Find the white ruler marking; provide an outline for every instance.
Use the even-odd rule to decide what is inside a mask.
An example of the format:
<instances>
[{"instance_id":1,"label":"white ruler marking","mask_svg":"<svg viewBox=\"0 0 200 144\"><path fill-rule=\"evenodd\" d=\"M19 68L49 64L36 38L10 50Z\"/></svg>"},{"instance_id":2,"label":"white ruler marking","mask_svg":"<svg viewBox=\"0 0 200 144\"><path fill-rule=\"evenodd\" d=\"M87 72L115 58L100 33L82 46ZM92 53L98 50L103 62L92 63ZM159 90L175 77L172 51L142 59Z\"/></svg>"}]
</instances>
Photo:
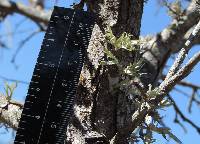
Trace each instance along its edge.
<instances>
[{"instance_id":1,"label":"white ruler marking","mask_svg":"<svg viewBox=\"0 0 200 144\"><path fill-rule=\"evenodd\" d=\"M37 143L38 144L39 144L42 133L42 132L46 118L47 112L48 112L48 108L50 103L51 98L54 88L56 80L58 73L58 72L62 59L65 47L65 46L62 48L62 50L59 60L58 66L56 70L56 73L54 77L52 87L50 93L50 94L47 105L44 116L41 127L38 140ZM75 11L74 11L71 22L70 23L69 28L67 34L66 38L67 37L69 36L69 34L71 25L75 15ZM66 46L66 40L65 42L64 46L65 44Z\"/></svg>"}]
</instances>

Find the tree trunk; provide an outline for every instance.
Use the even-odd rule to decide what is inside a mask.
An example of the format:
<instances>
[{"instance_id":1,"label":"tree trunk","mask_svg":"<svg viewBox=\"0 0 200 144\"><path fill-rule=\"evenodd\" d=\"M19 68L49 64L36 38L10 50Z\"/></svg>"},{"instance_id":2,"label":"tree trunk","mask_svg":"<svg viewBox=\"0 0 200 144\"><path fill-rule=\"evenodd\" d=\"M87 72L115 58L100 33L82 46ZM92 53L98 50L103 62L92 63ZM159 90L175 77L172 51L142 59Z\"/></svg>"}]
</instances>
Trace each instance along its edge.
<instances>
[{"instance_id":1,"label":"tree trunk","mask_svg":"<svg viewBox=\"0 0 200 144\"><path fill-rule=\"evenodd\" d=\"M74 115L68 128L67 135L67 143L78 144L82 144L86 143L91 144L100 143L104 144L109 143L117 143L122 144L128 143L127 138L129 136L114 141L114 137L120 130L123 127L131 120L131 115L135 111L134 104L126 96L121 93L117 93L113 92L112 85L113 85L119 82L119 76L116 68L113 66L106 67L99 64L100 60L105 56L103 50L105 41L104 36L105 29L107 26L111 26L116 36L118 36L124 32L132 34L132 39L138 39L140 33L141 19L143 11L143 0L88 0L87 3L89 9L87 10L97 13L99 17L98 21L93 30L93 32L89 47L88 48L88 53L81 75L81 79L78 88L76 100L74 108ZM126 57L127 54L119 53L123 60L127 62L133 61L133 56Z\"/></svg>"},{"instance_id":2,"label":"tree trunk","mask_svg":"<svg viewBox=\"0 0 200 144\"><path fill-rule=\"evenodd\" d=\"M188 75L199 60L199 52L192 60L190 59L189 64L179 69L179 65L185 57L185 49L181 50L182 54L176 63L177 66L172 67L176 69L168 73L171 79L165 79L159 87L158 94L154 95L156 98L148 96L147 90L150 83L153 87L158 85L158 80L167 61L171 54L178 52L184 45L189 49L196 44L199 44L199 35L195 36L193 31L189 39L188 35L199 20L199 0L192 0L188 7L183 12L183 18L181 15L180 19L173 19L170 25L154 36L141 37L137 46L140 47L140 56L144 59L142 67L140 71L143 75L134 80L135 84L131 89L135 92L131 97L123 91L131 88L125 88L125 90L115 89L113 86L123 80L117 66L104 66L100 65L100 61L105 59L103 48L106 47L112 51L113 47L106 42L104 36L107 26L111 26L113 31L116 36L120 36L124 31L132 35L132 39L139 39L141 22L143 10L144 0L81 0L82 4L86 2L88 9L98 15L97 23L94 28L83 69L82 70L75 103L73 116L68 127L66 142L70 144L91 144L100 143L104 144L108 143L115 144L125 144L129 141L134 138L129 135L144 122L146 115L151 115L157 107L159 102L164 98L164 94L167 94L174 86L179 81ZM0 21L4 19L8 15L16 13L20 14L30 19L38 25L43 30L43 25L47 25L51 14L51 10L40 9L24 5L25 4L12 2L8 0L0 0ZM3 123L17 130L18 123L23 105L17 102L11 100L4 96L0 95L0 118ZM130 63L135 61L136 57L134 53L128 52L121 49L117 51L113 51L124 68ZM188 120L188 122L197 129L197 126ZM142 87L137 95L138 89ZM188 38L186 45L184 43ZM190 43L193 38L194 42ZM197 32L198 27L195 32Z\"/></svg>"}]
</instances>

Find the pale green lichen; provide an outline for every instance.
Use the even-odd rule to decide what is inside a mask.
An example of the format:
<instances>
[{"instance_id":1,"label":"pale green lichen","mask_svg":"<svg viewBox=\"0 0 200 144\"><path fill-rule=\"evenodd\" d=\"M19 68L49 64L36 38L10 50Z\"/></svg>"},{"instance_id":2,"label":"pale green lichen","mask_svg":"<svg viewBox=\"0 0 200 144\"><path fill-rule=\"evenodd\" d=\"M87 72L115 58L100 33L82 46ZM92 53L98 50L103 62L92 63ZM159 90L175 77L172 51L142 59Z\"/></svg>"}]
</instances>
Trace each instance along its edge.
<instances>
[{"instance_id":1,"label":"pale green lichen","mask_svg":"<svg viewBox=\"0 0 200 144\"><path fill-rule=\"evenodd\" d=\"M139 79L144 73L140 72L142 67L144 62L143 62L142 58L135 60L125 65L124 64L121 59L118 59L117 55L114 55L121 49L128 51L126 52L133 53L133 51L136 55L140 55L140 51L138 48L143 42L140 40L131 40L131 35L127 34L128 33L123 33L119 38L115 37L110 27L106 31L105 37L107 41L106 47L104 48L104 52L107 58L107 59L101 62L102 65L114 65L118 67L120 78L119 75L113 85L113 79L109 74L109 82L112 78L112 83L111 85L115 87L109 89L113 91L117 89L118 90L123 91L125 96L127 96L134 101L134 106L136 107L136 111L132 114L132 119L138 118L142 110L147 110L151 109L152 105L151 101L156 99L156 97L162 95L162 89L159 87L153 88L153 86L149 84L149 88L147 91L143 90L144 86L140 83ZM181 142L177 137L170 132L170 129L165 126L162 121L162 116L161 118L160 114L155 110L164 108L173 105L168 99L164 99L152 110L152 114L146 116L143 124L138 127L138 131L132 134L132 142L138 142L142 137L143 143L148 144L156 142L156 139L153 138L153 132L161 134L166 140L167 136L173 139L180 144ZM141 100L133 98L137 95L141 96ZM107 44L111 44L113 48L109 49L107 48Z\"/></svg>"}]
</instances>

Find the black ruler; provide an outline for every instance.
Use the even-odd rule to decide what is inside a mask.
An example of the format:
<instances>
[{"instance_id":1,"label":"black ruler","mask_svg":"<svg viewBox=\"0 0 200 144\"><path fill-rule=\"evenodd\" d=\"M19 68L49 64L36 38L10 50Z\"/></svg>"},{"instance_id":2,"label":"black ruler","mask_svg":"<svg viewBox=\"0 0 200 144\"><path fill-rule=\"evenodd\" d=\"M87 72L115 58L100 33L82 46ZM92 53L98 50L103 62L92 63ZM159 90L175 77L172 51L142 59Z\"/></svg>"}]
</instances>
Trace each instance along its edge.
<instances>
[{"instance_id":1,"label":"black ruler","mask_svg":"<svg viewBox=\"0 0 200 144\"><path fill-rule=\"evenodd\" d=\"M41 48L30 84L24 107L15 139L14 144L64 144L64 140L66 137L66 129L72 113L74 100L84 59L91 35L93 27L95 23L95 16L92 14L87 12L57 7L54 8Z\"/></svg>"}]
</instances>

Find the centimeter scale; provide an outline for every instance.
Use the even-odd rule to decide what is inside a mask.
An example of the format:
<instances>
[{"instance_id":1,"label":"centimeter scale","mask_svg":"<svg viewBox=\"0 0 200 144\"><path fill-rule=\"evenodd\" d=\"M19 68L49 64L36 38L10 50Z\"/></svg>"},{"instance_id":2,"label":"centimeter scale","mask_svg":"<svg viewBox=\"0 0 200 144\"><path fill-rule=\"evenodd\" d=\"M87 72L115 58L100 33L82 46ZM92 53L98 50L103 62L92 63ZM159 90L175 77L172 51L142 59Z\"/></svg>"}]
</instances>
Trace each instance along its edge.
<instances>
[{"instance_id":1,"label":"centimeter scale","mask_svg":"<svg viewBox=\"0 0 200 144\"><path fill-rule=\"evenodd\" d=\"M89 42L94 24L95 24L95 16L92 14L87 12L57 7L55 7L51 17L41 48L30 84L27 97L26 98L22 114L19 124L15 139L14 144L63 144L66 137L66 129L72 113L73 107L73 102L75 97L81 71Z\"/></svg>"}]
</instances>

